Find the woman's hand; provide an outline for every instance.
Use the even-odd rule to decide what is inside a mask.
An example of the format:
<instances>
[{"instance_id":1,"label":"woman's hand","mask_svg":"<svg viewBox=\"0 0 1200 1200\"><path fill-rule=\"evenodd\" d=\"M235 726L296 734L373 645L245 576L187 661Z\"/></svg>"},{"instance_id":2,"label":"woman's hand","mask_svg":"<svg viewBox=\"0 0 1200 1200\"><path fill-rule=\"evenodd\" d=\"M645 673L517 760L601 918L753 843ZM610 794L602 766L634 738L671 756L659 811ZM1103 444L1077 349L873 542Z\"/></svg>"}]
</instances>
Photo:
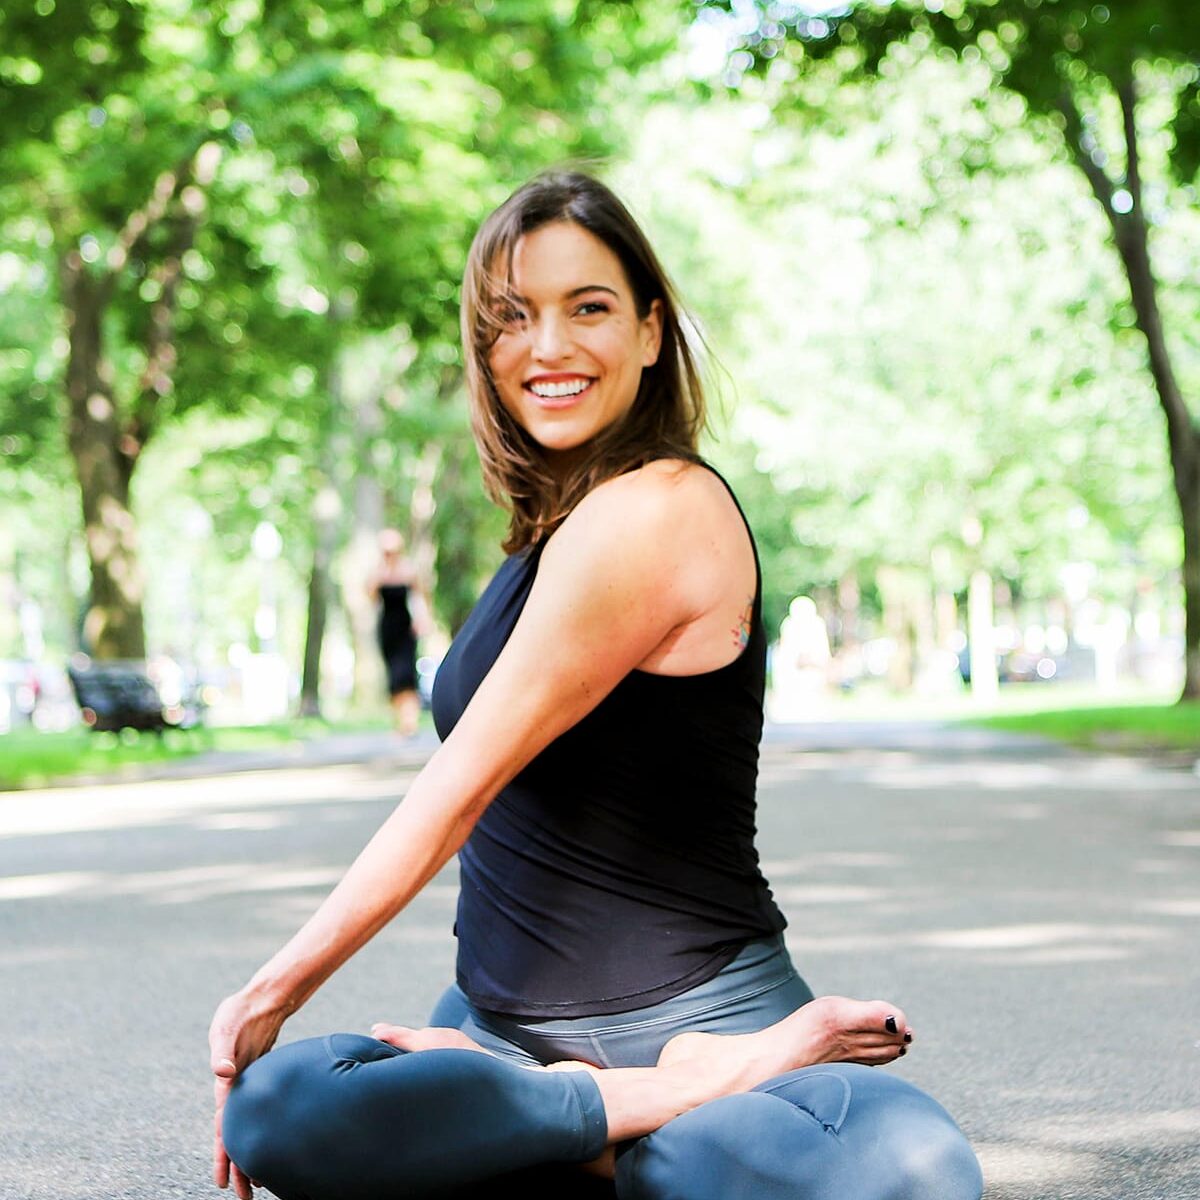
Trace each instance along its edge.
<instances>
[{"instance_id":1,"label":"woman's hand","mask_svg":"<svg viewBox=\"0 0 1200 1200\"><path fill-rule=\"evenodd\" d=\"M244 990L227 997L218 1007L210 1027L209 1039L215 1103L214 1124L213 1179L218 1187L225 1188L231 1183L239 1200L250 1200L253 1184L228 1157L223 1140L223 1116L226 1101L236 1076L252 1062L266 1053L273 1046L286 1015L278 1006L266 1004Z\"/></svg>"}]
</instances>

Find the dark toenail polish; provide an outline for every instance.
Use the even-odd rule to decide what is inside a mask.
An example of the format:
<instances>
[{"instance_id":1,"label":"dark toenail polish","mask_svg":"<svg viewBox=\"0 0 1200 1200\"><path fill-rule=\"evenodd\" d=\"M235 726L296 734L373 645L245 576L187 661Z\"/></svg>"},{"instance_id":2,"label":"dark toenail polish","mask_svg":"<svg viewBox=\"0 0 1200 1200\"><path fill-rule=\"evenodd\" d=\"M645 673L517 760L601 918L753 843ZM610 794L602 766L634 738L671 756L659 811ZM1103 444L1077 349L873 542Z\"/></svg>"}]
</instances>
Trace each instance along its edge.
<instances>
[{"instance_id":1,"label":"dark toenail polish","mask_svg":"<svg viewBox=\"0 0 1200 1200\"><path fill-rule=\"evenodd\" d=\"M885 1021L885 1027L888 1032L894 1034L898 1032L898 1028L895 1016L889 1015Z\"/></svg>"},{"instance_id":2,"label":"dark toenail polish","mask_svg":"<svg viewBox=\"0 0 1200 1200\"><path fill-rule=\"evenodd\" d=\"M904 1041L907 1043L911 1043L913 1039L913 1036L911 1032L906 1032L904 1036Z\"/></svg>"},{"instance_id":3,"label":"dark toenail polish","mask_svg":"<svg viewBox=\"0 0 1200 1200\"><path fill-rule=\"evenodd\" d=\"M899 1050L899 1056L904 1056L907 1052L907 1047L903 1046Z\"/></svg>"}]
</instances>

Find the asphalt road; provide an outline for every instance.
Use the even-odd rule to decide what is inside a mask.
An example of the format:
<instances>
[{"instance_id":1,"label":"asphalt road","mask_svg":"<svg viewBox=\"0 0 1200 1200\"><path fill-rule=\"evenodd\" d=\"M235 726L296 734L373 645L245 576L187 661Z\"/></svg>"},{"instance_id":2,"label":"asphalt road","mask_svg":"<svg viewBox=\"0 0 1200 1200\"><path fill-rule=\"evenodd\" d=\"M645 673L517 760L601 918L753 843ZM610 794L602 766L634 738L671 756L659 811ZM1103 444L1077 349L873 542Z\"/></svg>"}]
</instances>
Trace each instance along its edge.
<instances>
[{"instance_id":1,"label":"asphalt road","mask_svg":"<svg viewBox=\"0 0 1200 1200\"><path fill-rule=\"evenodd\" d=\"M760 842L768 874L791 921L788 944L815 991L886 998L902 1006L918 1032L913 1053L895 1068L940 1098L972 1139L984 1164L989 1200L1193 1200L1200 1195L1200 778L1127 760L1077 756L1032 743L916 726L800 727L770 731L763 757ZM217 1196L208 1181L210 1096L205 1035L212 1008L296 928L408 785L421 754L366 739L329 745L291 764L224 760L189 769L193 777L0 795L0 1196L8 1200L155 1200ZM285 1027L285 1040L338 1028L364 1030L376 1019L419 1023L451 975L454 874L448 871Z\"/></svg>"}]
</instances>

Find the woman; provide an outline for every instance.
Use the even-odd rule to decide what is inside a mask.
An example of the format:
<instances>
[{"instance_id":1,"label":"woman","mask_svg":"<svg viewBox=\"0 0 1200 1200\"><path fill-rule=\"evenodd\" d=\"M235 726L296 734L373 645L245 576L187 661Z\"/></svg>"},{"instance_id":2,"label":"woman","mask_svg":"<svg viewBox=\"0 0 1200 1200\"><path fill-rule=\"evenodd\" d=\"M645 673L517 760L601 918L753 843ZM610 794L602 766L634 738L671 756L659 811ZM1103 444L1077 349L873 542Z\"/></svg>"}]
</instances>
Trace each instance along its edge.
<instances>
[{"instance_id":1,"label":"woman","mask_svg":"<svg viewBox=\"0 0 1200 1200\"><path fill-rule=\"evenodd\" d=\"M210 1034L218 1104L215 1178L246 1196L253 1178L285 1198L495 1195L496 1180L518 1181L520 1195L576 1195L586 1176L556 1173L585 1164L626 1198L978 1198L979 1166L957 1127L935 1102L894 1076L868 1069L904 1055L913 1033L896 1005L812 996L782 947L783 920L757 867L753 815L765 661L757 551L731 491L694 451L702 416L701 390L670 288L644 236L613 194L588 176L553 173L521 188L482 226L472 249L463 289L463 332L475 431L487 482L512 511L506 560L440 667L433 710L444 743L311 921L216 1013ZM422 1031L380 1024L371 1038L345 1033L270 1050L285 1017L402 908L457 851L461 867L458 978Z\"/></svg>"},{"instance_id":2,"label":"woman","mask_svg":"<svg viewBox=\"0 0 1200 1200\"><path fill-rule=\"evenodd\" d=\"M412 566L404 556L404 539L397 529L384 529L379 536L380 561L368 585L368 594L380 607L377 630L378 642L384 662L395 730L406 738L416 734L420 713L416 659L417 643L417 619L424 609Z\"/></svg>"}]
</instances>

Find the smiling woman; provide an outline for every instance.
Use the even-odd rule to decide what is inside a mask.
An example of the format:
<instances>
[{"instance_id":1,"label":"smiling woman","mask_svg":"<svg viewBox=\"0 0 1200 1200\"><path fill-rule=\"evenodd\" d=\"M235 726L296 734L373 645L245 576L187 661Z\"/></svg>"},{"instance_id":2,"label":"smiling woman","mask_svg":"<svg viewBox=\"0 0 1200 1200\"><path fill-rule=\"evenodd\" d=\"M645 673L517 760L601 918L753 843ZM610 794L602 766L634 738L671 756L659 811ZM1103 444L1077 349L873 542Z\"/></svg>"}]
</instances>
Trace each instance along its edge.
<instances>
[{"instance_id":1,"label":"smiling woman","mask_svg":"<svg viewBox=\"0 0 1200 1200\"><path fill-rule=\"evenodd\" d=\"M286 1200L588 1195L581 1167L622 1198L704 1200L978 1200L980 1169L960 1130L933 1100L879 1067L906 1055L914 1034L898 1005L813 994L793 966L781 936L786 923L762 874L753 838L767 648L754 537L727 483L697 456L702 393L668 282L636 224L610 190L586 175L552 175L532 181L496 212L476 235L464 287L463 325L474 424L489 487L511 512L508 554L440 665L431 707L443 744L328 899L293 939L217 1010L210 1036L217 1097L216 1179L246 1195L257 1178ZM389 1024L270 1049L284 1020L458 853L457 974L423 1030Z\"/></svg>"}]
</instances>

